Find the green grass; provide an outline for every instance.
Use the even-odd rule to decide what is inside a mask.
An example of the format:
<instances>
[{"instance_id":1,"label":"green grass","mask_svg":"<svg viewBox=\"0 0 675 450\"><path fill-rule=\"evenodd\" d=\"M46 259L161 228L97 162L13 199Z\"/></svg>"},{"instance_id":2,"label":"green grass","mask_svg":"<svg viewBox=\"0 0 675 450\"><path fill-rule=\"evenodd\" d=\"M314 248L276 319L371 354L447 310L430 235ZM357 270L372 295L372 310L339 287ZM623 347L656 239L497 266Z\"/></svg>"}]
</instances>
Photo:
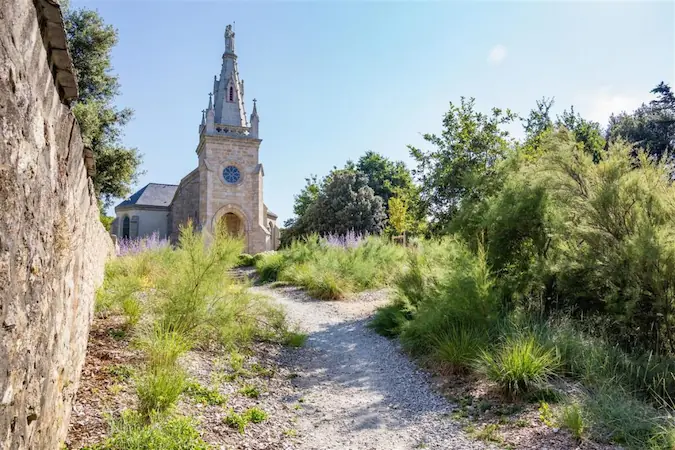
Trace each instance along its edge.
<instances>
[{"instance_id":1,"label":"green grass","mask_svg":"<svg viewBox=\"0 0 675 450\"><path fill-rule=\"evenodd\" d=\"M257 399L260 395L260 391L256 386L252 385L246 385L241 388L240 387L239 393L243 395L248 397Z\"/></svg>"},{"instance_id":2,"label":"green grass","mask_svg":"<svg viewBox=\"0 0 675 450\"><path fill-rule=\"evenodd\" d=\"M184 371L177 367L158 367L147 371L140 376L136 383L136 390L139 401L138 407L139 413L149 416L153 413L162 413L172 408L185 388L186 378Z\"/></svg>"},{"instance_id":3,"label":"green grass","mask_svg":"<svg viewBox=\"0 0 675 450\"><path fill-rule=\"evenodd\" d=\"M294 241L288 248L262 256L255 265L262 282L281 281L304 287L310 295L322 299L340 299L351 293L382 287L390 284L401 270L405 261L405 249L382 238L372 237L354 248L344 248L329 245L315 235L301 240Z\"/></svg>"},{"instance_id":4,"label":"green grass","mask_svg":"<svg viewBox=\"0 0 675 450\"><path fill-rule=\"evenodd\" d=\"M435 344L435 359L455 372L463 372L468 370L471 366L476 358L487 344L486 340L487 336L485 330L481 330L474 326L468 325L453 324L446 329Z\"/></svg>"},{"instance_id":5,"label":"green grass","mask_svg":"<svg viewBox=\"0 0 675 450\"><path fill-rule=\"evenodd\" d=\"M285 345L296 348L302 347L306 342L308 337L307 334L293 331L288 331L285 335L283 341Z\"/></svg>"},{"instance_id":6,"label":"green grass","mask_svg":"<svg viewBox=\"0 0 675 450\"><path fill-rule=\"evenodd\" d=\"M478 370L500 386L509 396L517 396L543 387L559 366L559 362L555 352L542 346L534 336L521 335L508 338L500 347L493 351L482 351L477 363Z\"/></svg>"},{"instance_id":7,"label":"green grass","mask_svg":"<svg viewBox=\"0 0 675 450\"><path fill-rule=\"evenodd\" d=\"M153 416L149 423L146 418L133 411L123 411L120 418L111 422L110 436L102 443L90 447L86 447L82 450L147 450L151 449L174 450L206 450L210 448L202 439L196 427L195 421L184 417L171 417Z\"/></svg>"},{"instance_id":8,"label":"green grass","mask_svg":"<svg viewBox=\"0 0 675 450\"><path fill-rule=\"evenodd\" d=\"M268 419L268 414L264 411L256 407L246 410L243 414L239 414L230 409L224 419L224 423L233 428L237 428L239 432L243 434L248 423L260 423Z\"/></svg>"},{"instance_id":9,"label":"green grass","mask_svg":"<svg viewBox=\"0 0 675 450\"><path fill-rule=\"evenodd\" d=\"M206 405L224 405L227 401L225 397L219 393L217 389L213 389L203 386L199 383L193 380L186 383L184 393L190 397L198 403Z\"/></svg>"},{"instance_id":10,"label":"green grass","mask_svg":"<svg viewBox=\"0 0 675 450\"><path fill-rule=\"evenodd\" d=\"M580 439L584 434L586 426L583 416L581 408L578 404L572 403L564 406L561 412L559 420L560 426L570 431L575 438Z\"/></svg>"}]
</instances>

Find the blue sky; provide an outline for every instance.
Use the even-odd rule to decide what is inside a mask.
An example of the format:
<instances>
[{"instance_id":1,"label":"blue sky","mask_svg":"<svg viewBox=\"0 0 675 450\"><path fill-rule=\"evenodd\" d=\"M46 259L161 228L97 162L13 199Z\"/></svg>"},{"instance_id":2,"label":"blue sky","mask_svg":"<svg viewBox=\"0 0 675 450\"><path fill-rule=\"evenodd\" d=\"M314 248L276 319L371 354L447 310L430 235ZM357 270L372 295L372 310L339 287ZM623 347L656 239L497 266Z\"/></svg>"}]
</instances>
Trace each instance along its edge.
<instances>
[{"instance_id":1,"label":"blue sky","mask_svg":"<svg viewBox=\"0 0 675 450\"><path fill-rule=\"evenodd\" d=\"M424 145L421 134L438 131L449 101L459 102L460 96L475 97L478 108L486 112L493 106L509 108L524 116L542 96L556 97L556 113L572 105L586 117L605 123L611 111L630 110L651 98L649 91L660 81L675 82L675 8L672 2L371 2L276 2L72 1L72 6L96 9L119 30L119 43L113 53L114 71L119 75L123 92L117 103L135 109L135 118L126 129L124 144L138 148L144 155L144 173L137 187L153 182L177 184L197 163L198 126L214 76L220 72L224 28L235 20L239 73L245 81L247 110L250 115L253 97L257 98L262 142L260 158L265 167L265 203L284 220L292 215L293 196L304 186L304 178L313 173L321 175L370 149L411 164L406 145Z\"/></svg>"}]
</instances>

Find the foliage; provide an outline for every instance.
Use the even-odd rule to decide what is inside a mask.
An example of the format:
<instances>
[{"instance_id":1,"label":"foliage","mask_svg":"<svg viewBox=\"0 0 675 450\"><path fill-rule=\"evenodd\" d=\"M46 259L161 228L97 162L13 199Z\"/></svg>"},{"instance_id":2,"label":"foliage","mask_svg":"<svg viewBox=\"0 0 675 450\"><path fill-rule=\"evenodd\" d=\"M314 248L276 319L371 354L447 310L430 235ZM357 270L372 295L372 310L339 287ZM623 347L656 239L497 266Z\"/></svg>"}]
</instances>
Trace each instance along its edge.
<instances>
[{"instance_id":1,"label":"foliage","mask_svg":"<svg viewBox=\"0 0 675 450\"><path fill-rule=\"evenodd\" d=\"M249 422L256 423L260 423L268 419L268 414L264 411L256 407L247 410L242 414L235 413L233 409L230 409L226 417L223 419L226 424L234 428L237 428L239 432L243 434Z\"/></svg>"},{"instance_id":2,"label":"foliage","mask_svg":"<svg viewBox=\"0 0 675 450\"><path fill-rule=\"evenodd\" d=\"M285 335L284 340L284 344L291 347L298 348L304 346L308 338L307 334L299 332L289 331Z\"/></svg>"},{"instance_id":3,"label":"foliage","mask_svg":"<svg viewBox=\"0 0 675 450\"><path fill-rule=\"evenodd\" d=\"M306 184L299 194L295 196L294 211L296 217L285 222L286 229L282 235L282 246L288 246L292 241L316 232L322 235L330 233L343 235L351 230L360 233L378 233L384 231L389 211L389 200L393 197L400 198L407 206L407 225L410 230L418 233L423 230L423 213L418 201L419 196L418 187L414 185L411 173L402 161L393 161L377 153L369 151L356 162L348 161L343 169L334 168L327 176L320 180L315 174L306 179Z\"/></svg>"},{"instance_id":4,"label":"foliage","mask_svg":"<svg viewBox=\"0 0 675 450\"><path fill-rule=\"evenodd\" d=\"M559 420L561 426L569 430L575 438L580 439L583 435L586 427L581 408L576 402L563 407Z\"/></svg>"},{"instance_id":5,"label":"foliage","mask_svg":"<svg viewBox=\"0 0 675 450\"><path fill-rule=\"evenodd\" d=\"M246 342L255 337L278 335L284 327L282 313L266 301L247 292L246 288L231 278L226 272L236 265L243 246L241 241L223 232L211 237L207 244L206 236L194 232L193 227L187 226L181 229L178 249L174 251L172 264L156 282L153 298L157 323L161 330L178 333L190 340L204 345L210 342L217 342L225 346Z\"/></svg>"},{"instance_id":6,"label":"foliage","mask_svg":"<svg viewBox=\"0 0 675 450\"><path fill-rule=\"evenodd\" d=\"M255 266L256 262L256 259L252 255L244 253L242 253L239 257L237 265L239 267L248 267Z\"/></svg>"},{"instance_id":7,"label":"foliage","mask_svg":"<svg viewBox=\"0 0 675 450\"><path fill-rule=\"evenodd\" d=\"M206 405L222 405L226 403L226 398L219 393L218 390L205 387L193 380L187 382L184 389L184 393L189 396L197 402Z\"/></svg>"},{"instance_id":8,"label":"foliage","mask_svg":"<svg viewBox=\"0 0 675 450\"><path fill-rule=\"evenodd\" d=\"M102 443L88 448L92 450L145 450L152 449L175 450L208 450L209 446L202 440L193 420L185 417L168 417L157 415L153 415L150 423L141 415L133 411L127 410L122 412L121 418L111 421L110 437Z\"/></svg>"},{"instance_id":9,"label":"foliage","mask_svg":"<svg viewBox=\"0 0 675 450\"><path fill-rule=\"evenodd\" d=\"M276 280L289 282L306 288L311 295L324 299L339 299L350 293L385 286L393 279L400 269L405 250L378 237L369 237L365 239L347 239L334 236L330 239L321 239L316 234L294 242L288 248L267 256L257 263L257 269L263 281ZM358 242L353 246L348 242Z\"/></svg>"},{"instance_id":10,"label":"foliage","mask_svg":"<svg viewBox=\"0 0 675 450\"><path fill-rule=\"evenodd\" d=\"M513 397L543 387L547 381L549 377L553 375L559 363L554 352L544 347L532 336L523 335L510 337L494 352L482 351L477 368L491 380L495 382L507 393Z\"/></svg>"},{"instance_id":11,"label":"foliage","mask_svg":"<svg viewBox=\"0 0 675 450\"><path fill-rule=\"evenodd\" d=\"M115 197L123 197L131 193L131 186L136 182L141 161L141 157L136 149L122 146L121 141L122 129L132 117L131 109L118 109L115 105L115 99L120 93L118 77L112 74L111 53L118 40L117 31L110 25L105 23L99 14L95 11L84 9L65 9L64 19L68 41L68 47L77 76L79 96L73 107L73 112L78 121L85 145L91 148L95 156L97 169L93 179L95 190L107 208Z\"/></svg>"},{"instance_id":12,"label":"foliage","mask_svg":"<svg viewBox=\"0 0 675 450\"><path fill-rule=\"evenodd\" d=\"M396 233L401 234L405 233L408 229L408 221L409 223L407 203L399 197L391 197L388 202L389 216L390 223Z\"/></svg>"},{"instance_id":13,"label":"foliage","mask_svg":"<svg viewBox=\"0 0 675 450\"><path fill-rule=\"evenodd\" d=\"M184 389L186 376L183 370L175 366L162 366L152 367L140 376L136 383L136 389L139 401L138 409L141 414L148 416L154 413L163 413L173 406L176 402Z\"/></svg>"},{"instance_id":14,"label":"foliage","mask_svg":"<svg viewBox=\"0 0 675 450\"><path fill-rule=\"evenodd\" d=\"M474 111L474 98L467 100L462 97L460 106L450 103L450 108L443 118L443 130L441 135L427 134L423 138L433 146L433 150L424 150L409 146L411 154L418 164L414 172L421 185L421 200L428 214L432 217L437 229L442 229L446 227L462 203L470 203L479 201L488 195L495 193L501 183L495 166L508 155L512 145L507 132L501 128L516 119L512 112L494 108L489 116Z\"/></svg>"},{"instance_id":15,"label":"foliage","mask_svg":"<svg viewBox=\"0 0 675 450\"><path fill-rule=\"evenodd\" d=\"M377 233L381 232L384 228L386 216L381 198L376 196L367 183L367 177L357 172L346 170L339 170L332 173L325 182L315 201L307 208L305 215L299 218L298 226L306 233L315 232L321 234L331 233L344 234L351 230L356 232Z\"/></svg>"},{"instance_id":16,"label":"foliage","mask_svg":"<svg viewBox=\"0 0 675 450\"><path fill-rule=\"evenodd\" d=\"M607 135L610 142L616 142L618 138L625 140L637 147L643 149L649 156L659 160L665 157L669 159L675 150L675 96L668 84L662 82L650 92L657 95L657 99L653 100L648 104L644 104L631 114L621 112L611 117Z\"/></svg>"}]
</instances>

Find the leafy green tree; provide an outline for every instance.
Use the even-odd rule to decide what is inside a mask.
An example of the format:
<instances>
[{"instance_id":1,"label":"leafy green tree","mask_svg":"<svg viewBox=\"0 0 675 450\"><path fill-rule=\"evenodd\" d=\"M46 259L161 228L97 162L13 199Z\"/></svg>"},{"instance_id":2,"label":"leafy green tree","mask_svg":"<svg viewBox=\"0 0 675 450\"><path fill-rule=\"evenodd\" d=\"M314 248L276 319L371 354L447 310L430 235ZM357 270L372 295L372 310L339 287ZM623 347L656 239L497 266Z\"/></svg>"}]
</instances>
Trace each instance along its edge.
<instances>
[{"instance_id":1,"label":"leafy green tree","mask_svg":"<svg viewBox=\"0 0 675 450\"><path fill-rule=\"evenodd\" d=\"M388 202L389 216L389 222L396 233L400 235L405 233L408 229L409 218L408 217L408 210L406 202L402 199L398 197L391 197Z\"/></svg>"},{"instance_id":2,"label":"leafy green tree","mask_svg":"<svg viewBox=\"0 0 675 450\"><path fill-rule=\"evenodd\" d=\"M74 65L78 83L79 96L73 106L73 112L79 123L84 143L93 150L96 161L96 173L93 180L96 191L105 206L110 206L114 198L126 197L131 191L132 185L136 182L142 160L137 149L124 147L121 142L122 130L132 116L132 112L129 108L119 109L113 104L120 91L118 77L112 73L111 52L117 41L117 31L110 25L105 23L97 12L85 9L69 9L66 4L64 17L69 49Z\"/></svg>"},{"instance_id":3,"label":"leafy green tree","mask_svg":"<svg viewBox=\"0 0 675 450\"><path fill-rule=\"evenodd\" d=\"M617 115L611 115L608 131L608 141L613 142L620 138L629 142L637 148L643 148L649 156L659 159L667 155L672 159L672 154L675 149L675 96L668 84L662 82L651 91L658 97L648 104L644 104L631 114L623 112Z\"/></svg>"},{"instance_id":4,"label":"leafy green tree","mask_svg":"<svg viewBox=\"0 0 675 450\"><path fill-rule=\"evenodd\" d=\"M606 142L599 123L587 120L582 118L579 113L575 114L573 106L569 111L565 110L556 120L556 125L558 128L563 127L572 132L575 140L580 149L592 156L595 163L599 162L606 146Z\"/></svg>"},{"instance_id":5,"label":"leafy green tree","mask_svg":"<svg viewBox=\"0 0 675 450\"><path fill-rule=\"evenodd\" d=\"M401 191L410 192L414 190L413 180L411 174L402 161L393 161L375 152L369 151L358 160L354 168L368 177L368 184L373 190L376 195L382 198L384 205L388 205L389 199Z\"/></svg>"},{"instance_id":6,"label":"leafy green tree","mask_svg":"<svg viewBox=\"0 0 675 450\"><path fill-rule=\"evenodd\" d=\"M452 104L443 119L443 130L440 135L426 134L423 138L434 147L431 151L408 146L418 165L414 172L421 185L421 204L439 228L445 229L461 204L477 202L485 198L497 190L501 184L497 164L506 157L513 145L508 133L501 127L516 120L516 115L510 111L493 108L489 115L474 111L475 100L462 97L460 106Z\"/></svg>"},{"instance_id":7,"label":"leafy green tree","mask_svg":"<svg viewBox=\"0 0 675 450\"><path fill-rule=\"evenodd\" d=\"M386 222L386 217L381 198L375 195L373 190L367 184L367 177L361 173L346 169L334 171L327 178L315 202L310 205L303 216L298 219L297 225L303 233L309 233L316 232L320 234L331 233L344 234L351 230L358 232L379 233L383 230Z\"/></svg>"}]
</instances>

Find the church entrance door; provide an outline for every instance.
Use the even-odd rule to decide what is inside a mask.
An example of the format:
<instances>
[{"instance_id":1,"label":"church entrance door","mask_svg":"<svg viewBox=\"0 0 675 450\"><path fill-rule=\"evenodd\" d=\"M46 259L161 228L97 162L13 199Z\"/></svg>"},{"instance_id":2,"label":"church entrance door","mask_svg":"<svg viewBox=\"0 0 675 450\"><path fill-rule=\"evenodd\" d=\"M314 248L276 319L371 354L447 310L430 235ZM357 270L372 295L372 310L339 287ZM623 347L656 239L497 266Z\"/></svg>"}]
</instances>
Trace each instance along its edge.
<instances>
[{"instance_id":1,"label":"church entrance door","mask_svg":"<svg viewBox=\"0 0 675 450\"><path fill-rule=\"evenodd\" d=\"M223 227L226 232L231 235L240 237L243 236L245 231L243 222L236 214L232 213L226 213L220 220L220 226Z\"/></svg>"}]
</instances>

